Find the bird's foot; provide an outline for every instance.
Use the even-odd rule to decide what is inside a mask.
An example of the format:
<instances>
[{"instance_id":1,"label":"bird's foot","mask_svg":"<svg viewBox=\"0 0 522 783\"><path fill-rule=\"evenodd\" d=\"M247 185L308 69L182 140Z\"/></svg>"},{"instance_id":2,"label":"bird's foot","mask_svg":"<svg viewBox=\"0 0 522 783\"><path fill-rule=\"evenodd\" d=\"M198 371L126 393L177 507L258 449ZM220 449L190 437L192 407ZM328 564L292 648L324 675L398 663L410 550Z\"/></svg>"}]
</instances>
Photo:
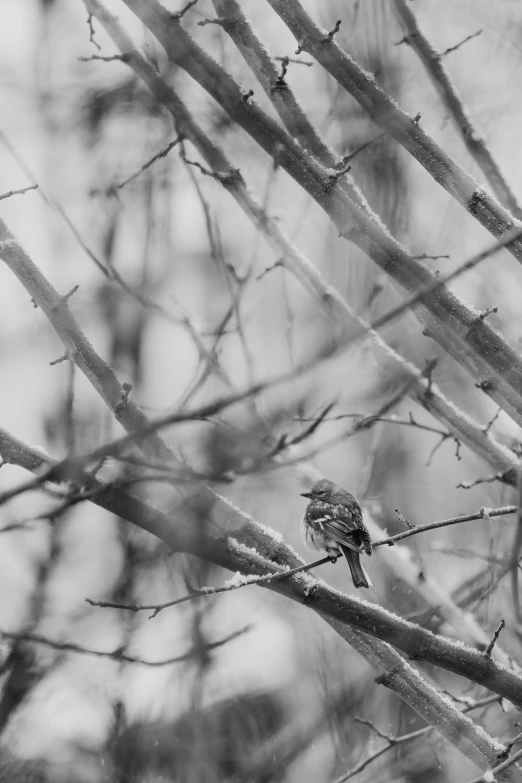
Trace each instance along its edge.
<instances>
[{"instance_id":1,"label":"bird's foot","mask_svg":"<svg viewBox=\"0 0 522 783\"><path fill-rule=\"evenodd\" d=\"M329 556L330 561L334 564L337 562L338 558L338 556L330 555Z\"/></svg>"}]
</instances>

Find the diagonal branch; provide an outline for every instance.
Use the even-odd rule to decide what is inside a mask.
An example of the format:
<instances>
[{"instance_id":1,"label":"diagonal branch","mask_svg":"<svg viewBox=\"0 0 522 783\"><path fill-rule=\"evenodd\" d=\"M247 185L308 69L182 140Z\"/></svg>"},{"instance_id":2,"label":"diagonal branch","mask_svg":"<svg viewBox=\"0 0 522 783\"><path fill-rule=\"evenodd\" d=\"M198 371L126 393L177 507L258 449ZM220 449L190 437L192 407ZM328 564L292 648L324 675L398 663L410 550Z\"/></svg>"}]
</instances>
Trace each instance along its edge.
<instances>
[{"instance_id":1,"label":"diagonal branch","mask_svg":"<svg viewBox=\"0 0 522 783\"><path fill-rule=\"evenodd\" d=\"M522 224L518 221L484 189L478 186L473 177L465 172L441 147L378 86L374 78L360 67L339 45L336 39L326 41L324 32L305 11L298 0L267 0L294 35L301 49L313 56L358 102L376 124L389 134L411 154L428 172L431 176L496 238L501 239L505 233ZM518 239L509 245L509 251L522 263L522 241Z\"/></svg>"},{"instance_id":2,"label":"diagonal branch","mask_svg":"<svg viewBox=\"0 0 522 783\"><path fill-rule=\"evenodd\" d=\"M497 693L522 708L522 677L479 652L408 622L372 603L345 595L309 574L296 574L274 579L272 575L305 564L281 539L230 504L225 507L225 531L217 515L213 524L198 530L183 516L165 513L113 484L104 484L86 473L78 477L91 492L90 501L125 519L164 541L175 550L189 553L233 571L249 575L272 576L261 585L306 606L335 622L349 625L404 652L413 660L424 661L461 675ZM35 472L57 463L39 450L25 445L3 430L0 430L0 455L5 461ZM240 519L234 518L234 512L241 515Z\"/></svg>"},{"instance_id":3,"label":"diagonal branch","mask_svg":"<svg viewBox=\"0 0 522 783\"><path fill-rule=\"evenodd\" d=\"M122 52L126 54L126 61L147 84L152 91L171 113L178 127L195 146L218 175L218 179L277 253L281 255L281 263L293 273L314 296L318 297L328 314L352 327L356 326L359 332L369 334L376 348L388 359L398 366L400 373L413 380L410 391L415 400L447 426L461 440L496 469L506 474L517 467L517 462L512 452L502 445L479 425L446 398L435 384L431 384L413 364L406 361L383 340L348 304L335 288L327 284L311 261L293 245L275 221L271 219L250 194L241 176L219 148L202 131L177 95L157 74L154 70L138 53L115 19L97 4L91 2L90 6ZM442 292L435 277L431 279L437 286L437 296Z\"/></svg>"},{"instance_id":4,"label":"diagonal branch","mask_svg":"<svg viewBox=\"0 0 522 783\"><path fill-rule=\"evenodd\" d=\"M411 6L404 0L390 0L406 32L405 42L416 52L441 99L453 120L465 146L471 156L479 166L500 202L506 206L516 218L522 219L522 208L516 196L487 145L485 139L473 121L444 63L442 54L437 53L421 29Z\"/></svg>"},{"instance_id":5,"label":"diagonal branch","mask_svg":"<svg viewBox=\"0 0 522 783\"><path fill-rule=\"evenodd\" d=\"M392 689L421 716L464 754L482 768L493 766L499 749L503 749L457 710L452 704L427 683L387 644L377 639L369 640L357 630L346 625L351 614L372 635L376 637L379 620L388 624L388 630L395 624L395 641L400 639L404 642L414 626L372 605L344 596L311 576L285 574L288 578L264 582L263 586L268 587L314 609L350 644L368 660L377 673L376 681ZM180 518L174 526L170 517L118 488L103 484L87 474L84 480L92 487L99 487L101 492L93 496L93 501L155 535L171 545L228 568L239 566L243 573L271 573L275 564L251 549L209 529L206 534L195 537L193 529L187 533L188 523ZM449 645L453 649L451 657L462 659L457 669L469 678L472 673L483 684L481 675L487 675L490 688L494 679L497 691L522 707L522 679L482 655L418 628L424 639L423 649L425 655L430 645L425 642L431 638L439 649L432 659L439 665L446 657L442 648ZM52 464L52 460L44 454L21 443L5 432L0 431L0 454L4 459L34 471ZM515 782L521 778L513 771L500 779ZM272 538L272 542L279 550L284 545ZM255 532L257 527L252 519L248 526ZM268 531L264 529L263 534L267 538ZM294 562L299 560L292 554Z\"/></svg>"},{"instance_id":6,"label":"diagonal branch","mask_svg":"<svg viewBox=\"0 0 522 783\"><path fill-rule=\"evenodd\" d=\"M407 254L398 242L391 237L347 176L332 183L331 174L335 173L314 159L257 106L254 100L243 101L244 93L227 72L196 43L156 0L124 0L125 4L132 10L159 40L171 61L185 69L269 155L296 180L327 214L336 226L340 235L352 241L400 285L414 295L421 289L432 291L414 310L427 327L427 333L469 371L481 389L522 425L522 359L480 315L442 285L434 294L432 287L438 279L430 270ZM503 241L511 229L518 235L522 224L516 224L509 216L495 234ZM505 244L512 252L514 247L522 247L522 241L518 238ZM295 0L290 1L287 8L295 6ZM88 0L93 8L96 0ZM338 45L333 41L327 48Z\"/></svg>"}]
</instances>

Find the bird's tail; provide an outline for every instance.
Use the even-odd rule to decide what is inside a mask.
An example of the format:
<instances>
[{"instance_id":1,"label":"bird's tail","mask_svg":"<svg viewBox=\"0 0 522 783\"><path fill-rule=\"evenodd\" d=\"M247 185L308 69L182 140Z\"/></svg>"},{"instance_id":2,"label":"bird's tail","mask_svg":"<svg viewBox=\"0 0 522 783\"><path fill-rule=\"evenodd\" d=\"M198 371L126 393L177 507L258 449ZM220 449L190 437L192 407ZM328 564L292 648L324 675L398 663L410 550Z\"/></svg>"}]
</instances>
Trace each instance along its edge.
<instances>
[{"instance_id":1,"label":"bird's tail","mask_svg":"<svg viewBox=\"0 0 522 783\"><path fill-rule=\"evenodd\" d=\"M363 587L368 588L373 586L373 583L361 563L359 553L347 547L342 546L342 548L350 569L353 583L356 588Z\"/></svg>"}]
</instances>

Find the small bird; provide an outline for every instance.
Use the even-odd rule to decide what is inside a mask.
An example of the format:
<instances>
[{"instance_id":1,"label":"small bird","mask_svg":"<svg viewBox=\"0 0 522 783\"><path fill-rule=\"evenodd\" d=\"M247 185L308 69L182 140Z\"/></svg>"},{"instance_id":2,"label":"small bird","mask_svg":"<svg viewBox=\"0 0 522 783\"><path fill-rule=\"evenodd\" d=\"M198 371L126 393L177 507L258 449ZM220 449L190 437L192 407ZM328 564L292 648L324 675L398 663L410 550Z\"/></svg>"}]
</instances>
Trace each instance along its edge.
<instances>
[{"instance_id":1,"label":"small bird","mask_svg":"<svg viewBox=\"0 0 522 783\"><path fill-rule=\"evenodd\" d=\"M374 585L360 562L359 554L364 551L368 555L372 555L372 546L369 533L363 522L361 508L353 495L334 483L326 479L321 479L314 484L310 492L300 493L304 497L310 499L301 523L301 530L306 547L312 545L315 549L324 550L331 558L338 558L342 553L346 557L351 573L354 586L368 588Z\"/></svg>"}]
</instances>

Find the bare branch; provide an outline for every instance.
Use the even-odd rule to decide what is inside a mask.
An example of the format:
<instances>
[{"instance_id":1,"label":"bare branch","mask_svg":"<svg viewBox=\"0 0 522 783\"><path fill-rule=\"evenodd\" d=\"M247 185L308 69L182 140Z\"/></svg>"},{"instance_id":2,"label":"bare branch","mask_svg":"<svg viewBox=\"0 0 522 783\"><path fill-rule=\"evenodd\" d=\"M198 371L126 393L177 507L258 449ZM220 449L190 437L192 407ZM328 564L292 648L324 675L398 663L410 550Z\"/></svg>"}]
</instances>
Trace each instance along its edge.
<instances>
[{"instance_id":1,"label":"bare branch","mask_svg":"<svg viewBox=\"0 0 522 783\"><path fill-rule=\"evenodd\" d=\"M186 13L197 4L198 0L190 0L180 11L172 14L172 19L177 21L181 20Z\"/></svg>"},{"instance_id":2,"label":"bare branch","mask_svg":"<svg viewBox=\"0 0 522 783\"><path fill-rule=\"evenodd\" d=\"M406 41L418 55L429 77L437 90L445 108L449 113L470 155L478 165L498 198L511 212L517 218L522 218L522 208L493 155L487 145L485 139L474 122L444 64L442 58L482 32L469 36L459 44L438 55L426 36L420 28L411 5L405 0L392 0L393 7L407 32Z\"/></svg>"},{"instance_id":3,"label":"bare branch","mask_svg":"<svg viewBox=\"0 0 522 783\"><path fill-rule=\"evenodd\" d=\"M139 176L158 160L167 156L170 151L182 141L182 136L179 136L171 142L162 150L155 155L148 161L135 173L115 186L117 189L121 189Z\"/></svg>"},{"instance_id":4,"label":"bare branch","mask_svg":"<svg viewBox=\"0 0 522 783\"><path fill-rule=\"evenodd\" d=\"M190 650L182 655L157 661L150 661L123 653L119 648L111 652L94 650L77 644L52 640L37 634L10 632L0 630L0 637L39 644L61 652L71 652L77 654L111 659L120 662L135 664L156 668L185 662L197 656L201 650ZM206 645L205 649L209 652L223 646L248 631L251 627L246 627L237 631L218 641Z\"/></svg>"},{"instance_id":5,"label":"bare branch","mask_svg":"<svg viewBox=\"0 0 522 783\"><path fill-rule=\"evenodd\" d=\"M341 48L334 39L327 47L323 45L324 34L302 7L298 0L267 0L294 35L301 48L313 57L357 100L373 121L394 138L471 214L498 238L515 226L512 216L482 188L478 188L474 179L468 174L416 123L412 121L366 72L361 69ZM408 13L407 28L416 23L412 12L405 0L394 0L397 8L404 17ZM504 201L517 216L521 214L520 208L512 193L509 201L505 199L510 191L504 180ZM510 252L522 262L522 243L519 241L510 247ZM413 45L419 41L418 29L416 25L415 36L409 36ZM497 170L494 187L498 186L502 176ZM465 140L468 145L472 138L471 133ZM469 129L469 117L463 116ZM439 60L440 70L444 68ZM455 104L453 111L458 110ZM485 158L481 158L482 166Z\"/></svg>"},{"instance_id":6,"label":"bare branch","mask_svg":"<svg viewBox=\"0 0 522 783\"><path fill-rule=\"evenodd\" d=\"M247 192L242 181L232 179L224 184L271 245L277 247L278 254L283 251L286 264L313 293L319 294L328 311L333 307L345 319L348 315L364 328L368 325L351 309L335 289L325 284L315 268L287 239L274 221L270 220ZM103 18L105 26L121 50L129 54L129 63L144 80L172 114L179 128L198 148L215 171L232 171L232 167L223 154L198 128L177 95L159 78L152 68L139 56L126 35L122 32L113 18L107 15ZM412 390L417 401L444 421L460 421L458 438L469 445L471 437L475 450L487 459L495 462L495 467L505 470L515 463L508 449L494 445L494 440L478 434L477 427L451 404L446 404L440 394L427 394L428 387L424 384L417 384ZM504 347L489 345L489 336L477 334L478 323L474 314L472 328L466 327L467 338L480 339L480 345L488 345L488 357L503 357L504 367L515 368L514 360L506 355ZM417 373L418 379L422 377L418 370L398 356L378 335L370 332L373 342L390 357L399 362L408 373ZM450 352L456 346L455 333L448 337ZM456 315L456 304L453 297L450 308L452 320ZM438 308L444 288L440 289L437 301ZM505 410L513 412L511 404L504 404ZM220 74L226 80L231 78L226 73ZM496 386L490 393L495 396L498 390ZM187 48L188 42L184 39L183 46ZM356 194L352 186L350 192ZM473 365L476 371L476 358Z\"/></svg>"},{"instance_id":7,"label":"bare branch","mask_svg":"<svg viewBox=\"0 0 522 783\"><path fill-rule=\"evenodd\" d=\"M457 44L439 53L438 57L444 57L449 54L457 50L469 41L481 35L483 31L482 28L474 33L469 35Z\"/></svg>"},{"instance_id":8,"label":"bare branch","mask_svg":"<svg viewBox=\"0 0 522 783\"><path fill-rule=\"evenodd\" d=\"M144 22L164 47L170 60L184 68L272 158L276 157L278 162L329 215L342 236L354 242L401 285L413 293L425 286L429 287L438 278L419 262L415 262L385 231L354 184L342 178L334 187L325 189L330 173L322 164L315 160L252 101L245 105L242 90L222 67L191 39L180 24L168 24L165 9L155 0L124 0L126 5ZM482 320L442 286L435 297L429 297L417 308L419 317L428 323L429 333L470 372L477 382L489 381L483 389L517 421L522 424L522 359ZM269 0L293 32L302 28L307 47L320 62L335 63L335 74L347 79L353 89L353 79L364 86L364 92L358 88L355 94L360 101L365 94L378 101L382 112L397 137L422 155L422 160L435 169L439 180L451 179L451 194L466 193L465 202L502 243L509 234L522 228L500 205L493 206L494 217L486 219L482 211L490 207L489 198L447 155L438 163L442 151L424 133L421 138L411 131L412 122L339 48L335 40L327 45L321 43L325 36L305 14L297 0ZM511 241L507 248L522 259L521 238ZM373 118L382 116L372 108ZM285 90L271 94L286 94Z\"/></svg>"},{"instance_id":9,"label":"bare branch","mask_svg":"<svg viewBox=\"0 0 522 783\"><path fill-rule=\"evenodd\" d=\"M125 56L120 54L120 55L116 55L108 56L92 55L87 57L78 57L78 61L85 62L98 61L109 62L118 61L125 62Z\"/></svg>"},{"instance_id":10,"label":"bare branch","mask_svg":"<svg viewBox=\"0 0 522 783\"><path fill-rule=\"evenodd\" d=\"M376 605L343 595L307 574L297 574L285 579L287 569L305 564L266 528L259 526L249 517L217 496L217 504L222 503L229 530L224 534L217 525L210 526L201 534L183 517L174 518L171 510L167 515L111 483L107 485L86 475L80 477L85 486L94 492L90 499L95 503L160 538L176 551L185 551L234 571L257 576L270 575L270 580L260 584L313 609L330 622L342 636L351 632L345 623L351 623L357 630L350 638L356 649L359 643L357 633L361 631L400 649L413 660L423 660L459 674L492 690L522 708L522 678L505 667L485 658L483 653L444 638L382 610ZM42 452L29 447L0 430L0 454L9 462L33 471L52 468L54 462ZM241 517L235 524L231 515L235 513ZM273 579L275 571L281 571L281 578ZM365 646L362 654L370 655L369 648Z\"/></svg>"},{"instance_id":11,"label":"bare branch","mask_svg":"<svg viewBox=\"0 0 522 783\"><path fill-rule=\"evenodd\" d=\"M3 200L19 194L24 194L29 191L34 190L38 188L37 184L22 188L23 189L13 190L0 195L0 200Z\"/></svg>"},{"instance_id":12,"label":"bare branch","mask_svg":"<svg viewBox=\"0 0 522 783\"><path fill-rule=\"evenodd\" d=\"M433 730L433 726L427 726L410 733L403 735L397 737L380 731L376 726L369 721L364 720L360 718L355 718L357 721L369 726L380 736L387 740L388 744L379 749L335 780L334 783L343 783L365 769L371 763L383 755L392 748L399 744L403 744L426 734ZM466 713L500 701L498 697L487 697L487 698L467 706L462 712Z\"/></svg>"},{"instance_id":13,"label":"bare branch","mask_svg":"<svg viewBox=\"0 0 522 783\"><path fill-rule=\"evenodd\" d=\"M94 33L93 20L93 14L89 13L88 16L87 22L89 30L89 41L101 52L101 48L98 44L94 39L95 31Z\"/></svg>"},{"instance_id":14,"label":"bare branch","mask_svg":"<svg viewBox=\"0 0 522 783\"><path fill-rule=\"evenodd\" d=\"M423 525L419 525L399 534L387 538L372 542L373 548L385 545L392 546L398 541L420 533L439 528L476 520L487 519L494 517L508 515L517 513L517 506L506 506L494 509L488 509L482 508L477 512Z\"/></svg>"},{"instance_id":15,"label":"bare branch","mask_svg":"<svg viewBox=\"0 0 522 783\"><path fill-rule=\"evenodd\" d=\"M294 574L306 572L326 563L332 562L332 558L328 556L313 562L287 570L268 574L259 577L253 576L244 577L239 572L227 583L221 587L214 588L210 587L205 587L199 590L168 602L160 604L146 605L131 604L125 605L112 602L96 601L86 598L86 602L93 607L122 609L134 612L154 610L148 619L153 619L163 610L183 603L203 597L211 597L219 594L236 590L243 587L272 581L277 579L288 578Z\"/></svg>"}]
</instances>

